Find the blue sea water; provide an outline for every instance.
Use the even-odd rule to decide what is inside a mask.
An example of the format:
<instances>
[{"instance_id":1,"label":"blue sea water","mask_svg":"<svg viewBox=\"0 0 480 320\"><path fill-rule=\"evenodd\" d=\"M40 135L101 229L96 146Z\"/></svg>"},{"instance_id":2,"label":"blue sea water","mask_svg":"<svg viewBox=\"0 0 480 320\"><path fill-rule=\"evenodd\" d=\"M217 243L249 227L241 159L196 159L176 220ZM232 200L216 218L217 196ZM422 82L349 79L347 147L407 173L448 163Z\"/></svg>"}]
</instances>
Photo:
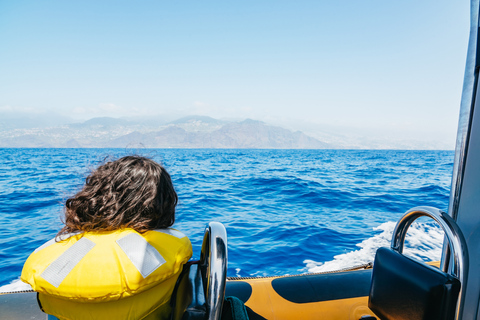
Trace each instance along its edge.
<instances>
[{"instance_id":1,"label":"blue sea water","mask_svg":"<svg viewBox=\"0 0 480 320\"><path fill-rule=\"evenodd\" d=\"M228 276L253 276L295 274L312 271L337 260L336 266L346 267L370 260L375 248L389 240L389 234L395 221L407 210L422 204L447 210L454 151L339 150L243 150L203 149L0 149L0 287L19 278L24 261L33 250L53 237L61 227L62 206L66 199L79 191L87 174L104 161L130 154L138 154L150 157L164 165L170 173L179 196L179 202L175 227L188 235L192 242L194 257L198 259L205 226L209 221L221 221L227 228L229 256ZM442 235L426 222L415 227L411 244L420 241L427 246L417 255L425 259L431 258L431 251L439 251ZM430 236L434 238L432 243L425 239Z\"/></svg>"}]
</instances>

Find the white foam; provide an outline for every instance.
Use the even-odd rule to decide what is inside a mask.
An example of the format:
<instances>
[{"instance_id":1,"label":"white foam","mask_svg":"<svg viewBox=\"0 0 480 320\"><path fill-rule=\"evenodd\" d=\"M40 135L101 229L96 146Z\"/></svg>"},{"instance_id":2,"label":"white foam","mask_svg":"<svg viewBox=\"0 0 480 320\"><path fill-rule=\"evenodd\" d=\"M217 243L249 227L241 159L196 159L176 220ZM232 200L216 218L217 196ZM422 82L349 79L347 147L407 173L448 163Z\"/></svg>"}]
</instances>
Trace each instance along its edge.
<instances>
[{"instance_id":1,"label":"white foam","mask_svg":"<svg viewBox=\"0 0 480 320\"><path fill-rule=\"evenodd\" d=\"M17 280L13 280L11 283L0 287L0 293L12 292L27 291L32 290L32 287L28 284L23 282L19 279L15 279Z\"/></svg>"},{"instance_id":2,"label":"white foam","mask_svg":"<svg viewBox=\"0 0 480 320\"><path fill-rule=\"evenodd\" d=\"M375 255L377 249L381 247L389 247L391 242L392 234L396 224L395 222L386 222L372 229L382 231L381 233L363 241L357 245L361 249L335 256L333 260L324 263L311 260L304 260L306 267L302 271L313 272L322 272L339 270L373 262ZM410 227L407 234L404 253L408 256L419 260L430 261L440 260L443 241L443 232L437 225L430 223L423 223L415 222Z\"/></svg>"},{"instance_id":3,"label":"white foam","mask_svg":"<svg viewBox=\"0 0 480 320\"><path fill-rule=\"evenodd\" d=\"M434 224L430 223L414 223L409 229L407 235L404 254L415 259L426 261L436 261L441 259L441 255L443 244L444 234L441 228Z\"/></svg>"},{"instance_id":4,"label":"white foam","mask_svg":"<svg viewBox=\"0 0 480 320\"><path fill-rule=\"evenodd\" d=\"M240 268L236 268L235 271L236 271L236 275L234 276L238 277L242 277L241 276L240 274L241 270Z\"/></svg>"}]
</instances>

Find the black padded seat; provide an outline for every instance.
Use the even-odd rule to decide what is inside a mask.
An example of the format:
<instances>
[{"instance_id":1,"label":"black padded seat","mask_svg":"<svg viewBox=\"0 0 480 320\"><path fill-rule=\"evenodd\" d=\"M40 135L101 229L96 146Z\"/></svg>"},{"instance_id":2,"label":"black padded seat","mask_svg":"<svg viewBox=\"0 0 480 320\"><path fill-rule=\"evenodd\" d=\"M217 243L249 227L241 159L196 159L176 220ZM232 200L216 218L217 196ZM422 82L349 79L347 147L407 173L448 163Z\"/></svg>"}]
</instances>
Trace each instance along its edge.
<instances>
[{"instance_id":1,"label":"black padded seat","mask_svg":"<svg viewBox=\"0 0 480 320\"><path fill-rule=\"evenodd\" d=\"M464 283L468 273L468 252L465 240L461 231L452 218L441 210L431 207L416 207L406 212L404 216L399 220L392 234L391 248L381 248L377 250L372 273L372 278L369 299L369 307L381 320L452 320L461 314L465 288ZM423 216L431 218L443 229L448 249L446 259L442 265L442 270L409 258L402 255L407 230L416 219Z\"/></svg>"},{"instance_id":2,"label":"black padded seat","mask_svg":"<svg viewBox=\"0 0 480 320\"><path fill-rule=\"evenodd\" d=\"M180 275L173 293L171 302L172 308L171 320L202 320L207 318L208 310L205 299L203 279L201 272L201 269L198 263L189 263L184 266L183 272Z\"/></svg>"},{"instance_id":3,"label":"black padded seat","mask_svg":"<svg viewBox=\"0 0 480 320\"><path fill-rule=\"evenodd\" d=\"M436 268L411 259L389 248L380 248L377 252L374 264L369 301L369 307L382 320L441 320L454 319L456 306L460 287L460 281L451 275L445 273Z\"/></svg>"}]
</instances>

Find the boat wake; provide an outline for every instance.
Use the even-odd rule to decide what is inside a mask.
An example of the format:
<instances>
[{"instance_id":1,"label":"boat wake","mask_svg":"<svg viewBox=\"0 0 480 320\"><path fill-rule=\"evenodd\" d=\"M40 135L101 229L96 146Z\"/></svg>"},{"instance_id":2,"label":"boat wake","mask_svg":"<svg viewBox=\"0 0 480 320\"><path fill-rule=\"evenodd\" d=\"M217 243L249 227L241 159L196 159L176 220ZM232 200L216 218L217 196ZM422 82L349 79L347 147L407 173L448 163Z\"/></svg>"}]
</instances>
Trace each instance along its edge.
<instances>
[{"instance_id":1,"label":"boat wake","mask_svg":"<svg viewBox=\"0 0 480 320\"><path fill-rule=\"evenodd\" d=\"M11 283L0 287L0 294L2 293L15 292L29 291L33 289L32 288L29 284L23 282L19 279L16 279L11 282Z\"/></svg>"},{"instance_id":2,"label":"boat wake","mask_svg":"<svg viewBox=\"0 0 480 320\"><path fill-rule=\"evenodd\" d=\"M311 273L332 271L344 269L373 262L375 255L377 249L381 247L389 247L396 222L386 222L373 229L376 231L380 231L380 233L356 245L361 249L335 256L333 260L326 262L318 262L311 260L303 260L306 266L302 271ZM423 223L421 222L414 222L408 231L405 243L404 254L414 259L425 261L435 261L440 260L444 236L443 232L439 226L432 222Z\"/></svg>"}]
</instances>

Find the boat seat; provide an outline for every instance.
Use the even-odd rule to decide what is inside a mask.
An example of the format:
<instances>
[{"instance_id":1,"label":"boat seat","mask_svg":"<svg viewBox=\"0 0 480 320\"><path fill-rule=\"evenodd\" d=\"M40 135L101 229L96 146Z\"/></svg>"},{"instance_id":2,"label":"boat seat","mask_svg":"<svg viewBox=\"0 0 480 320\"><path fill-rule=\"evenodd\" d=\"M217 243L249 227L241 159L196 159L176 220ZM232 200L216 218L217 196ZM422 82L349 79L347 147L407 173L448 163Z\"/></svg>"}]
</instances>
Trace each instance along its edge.
<instances>
[{"instance_id":1,"label":"boat seat","mask_svg":"<svg viewBox=\"0 0 480 320\"><path fill-rule=\"evenodd\" d=\"M369 299L369 307L381 320L400 319L407 319L411 320L422 319L443 320L454 319L455 310L460 286L459 280L454 277L435 268L408 258L389 248L380 248L377 252L374 264L371 289Z\"/></svg>"},{"instance_id":2,"label":"boat seat","mask_svg":"<svg viewBox=\"0 0 480 320\"><path fill-rule=\"evenodd\" d=\"M172 308L172 313L171 320L201 320L206 319L207 311L202 274L200 270L198 262L193 262L185 265L183 270L177 281L177 283L173 293L171 302Z\"/></svg>"},{"instance_id":3,"label":"boat seat","mask_svg":"<svg viewBox=\"0 0 480 320\"><path fill-rule=\"evenodd\" d=\"M428 207L419 207L411 210L399 221L393 234L391 248L381 248L377 250L372 275L371 287L369 297L369 307L381 320L448 320L455 319L457 310L461 307L462 282L466 275L467 256L465 243L460 230L449 216L437 209ZM427 216L433 218L444 230L447 239L454 264L450 266L446 265L444 271L407 257L402 254L403 246L407 230L413 221L420 216Z\"/></svg>"}]
</instances>

